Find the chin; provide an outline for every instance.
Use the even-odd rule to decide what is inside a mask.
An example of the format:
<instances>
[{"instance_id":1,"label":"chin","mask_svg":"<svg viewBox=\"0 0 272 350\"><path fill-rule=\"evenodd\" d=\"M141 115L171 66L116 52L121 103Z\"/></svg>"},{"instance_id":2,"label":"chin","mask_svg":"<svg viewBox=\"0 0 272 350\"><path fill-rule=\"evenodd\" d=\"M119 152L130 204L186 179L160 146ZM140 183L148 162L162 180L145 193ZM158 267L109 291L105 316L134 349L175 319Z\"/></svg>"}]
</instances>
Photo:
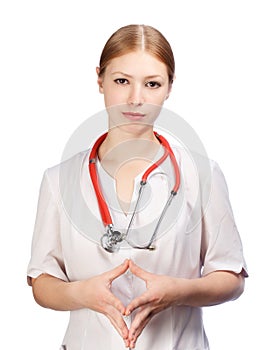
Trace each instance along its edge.
<instances>
[{"instance_id":1,"label":"chin","mask_svg":"<svg viewBox=\"0 0 272 350\"><path fill-rule=\"evenodd\" d=\"M140 122L128 122L122 124L110 126L110 129L115 128L116 128L122 132L129 134L130 134L135 137L140 136L147 132L151 130L153 130L153 125Z\"/></svg>"}]
</instances>

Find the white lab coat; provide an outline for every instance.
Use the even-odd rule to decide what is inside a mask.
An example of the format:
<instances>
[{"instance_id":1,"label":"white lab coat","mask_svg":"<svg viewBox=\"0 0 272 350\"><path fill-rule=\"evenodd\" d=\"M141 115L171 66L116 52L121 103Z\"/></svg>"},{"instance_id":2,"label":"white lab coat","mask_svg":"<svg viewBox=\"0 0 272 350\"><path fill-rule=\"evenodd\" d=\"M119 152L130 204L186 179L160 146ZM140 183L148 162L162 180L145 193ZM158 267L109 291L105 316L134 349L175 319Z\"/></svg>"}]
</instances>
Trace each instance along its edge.
<instances>
[{"instance_id":1,"label":"white lab coat","mask_svg":"<svg viewBox=\"0 0 272 350\"><path fill-rule=\"evenodd\" d=\"M125 258L130 258L142 268L153 273L185 278L196 278L218 270L228 270L247 275L240 238L234 221L224 177L217 164L202 157L190 155L184 150L174 146L174 151L181 168L181 189L179 195L172 202L155 241L156 251L134 249L125 242L117 253L110 253L101 248L100 239L104 232L93 187L90 180L88 168L89 151L78 154L62 164L47 170L44 175L41 187L30 262L28 268L28 276L35 278L42 273L47 273L66 281L75 281L89 278L105 272L122 263ZM136 350L205 350L209 348L202 321L202 309L197 307L174 306L154 316L137 341ZM82 309L70 312L70 319L63 342L64 348L68 350L110 350L125 349L123 341L108 319L103 315L88 309ZM136 230L131 232L129 239L137 244L146 243L150 238L173 184L173 176L169 159L163 166L153 172L149 178L147 187L133 225ZM109 207L116 228L125 230L131 217L131 212L127 216L123 213L116 197L114 181L98 161L98 169L100 184ZM145 282L128 272L113 282L112 291L125 305L145 290ZM135 187L130 210L134 207L141 176L135 178ZM134 314L126 320L129 325Z\"/></svg>"}]
</instances>

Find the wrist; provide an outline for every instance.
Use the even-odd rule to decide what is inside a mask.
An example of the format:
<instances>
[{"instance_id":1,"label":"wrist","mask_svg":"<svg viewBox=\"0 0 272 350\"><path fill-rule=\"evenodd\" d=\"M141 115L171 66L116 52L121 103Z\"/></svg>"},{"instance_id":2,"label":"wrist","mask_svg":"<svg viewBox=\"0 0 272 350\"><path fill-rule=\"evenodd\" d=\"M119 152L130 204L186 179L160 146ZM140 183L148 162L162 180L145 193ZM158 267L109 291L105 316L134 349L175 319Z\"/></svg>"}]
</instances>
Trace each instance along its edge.
<instances>
[{"instance_id":1,"label":"wrist","mask_svg":"<svg viewBox=\"0 0 272 350\"><path fill-rule=\"evenodd\" d=\"M84 302L83 290L84 292L83 283L85 281L75 281L73 282L67 283L67 287L65 293L68 299L69 301L70 299L70 309L73 310L85 308L86 306Z\"/></svg>"},{"instance_id":2,"label":"wrist","mask_svg":"<svg viewBox=\"0 0 272 350\"><path fill-rule=\"evenodd\" d=\"M196 300L198 292L200 295L201 284L199 284L199 279L189 279L177 278L176 285L176 289L177 297L176 295L177 305L181 306L198 306Z\"/></svg>"}]
</instances>

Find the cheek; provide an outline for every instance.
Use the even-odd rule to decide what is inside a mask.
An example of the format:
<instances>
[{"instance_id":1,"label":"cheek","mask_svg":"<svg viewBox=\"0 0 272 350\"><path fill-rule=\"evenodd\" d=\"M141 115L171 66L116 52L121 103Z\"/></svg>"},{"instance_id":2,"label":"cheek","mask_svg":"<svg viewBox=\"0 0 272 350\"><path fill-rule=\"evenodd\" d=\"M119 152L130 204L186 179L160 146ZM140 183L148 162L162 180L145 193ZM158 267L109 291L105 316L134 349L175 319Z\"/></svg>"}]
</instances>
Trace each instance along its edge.
<instances>
[{"instance_id":1,"label":"cheek","mask_svg":"<svg viewBox=\"0 0 272 350\"><path fill-rule=\"evenodd\" d=\"M110 106L115 105L122 104L126 102L127 97L124 92L120 91L122 89L109 88L109 87L104 89L104 98L106 106Z\"/></svg>"},{"instance_id":2,"label":"cheek","mask_svg":"<svg viewBox=\"0 0 272 350\"><path fill-rule=\"evenodd\" d=\"M167 91L161 91L157 93L154 93L154 91L148 95L146 99L147 102L157 105L163 105L164 102L167 96Z\"/></svg>"}]
</instances>

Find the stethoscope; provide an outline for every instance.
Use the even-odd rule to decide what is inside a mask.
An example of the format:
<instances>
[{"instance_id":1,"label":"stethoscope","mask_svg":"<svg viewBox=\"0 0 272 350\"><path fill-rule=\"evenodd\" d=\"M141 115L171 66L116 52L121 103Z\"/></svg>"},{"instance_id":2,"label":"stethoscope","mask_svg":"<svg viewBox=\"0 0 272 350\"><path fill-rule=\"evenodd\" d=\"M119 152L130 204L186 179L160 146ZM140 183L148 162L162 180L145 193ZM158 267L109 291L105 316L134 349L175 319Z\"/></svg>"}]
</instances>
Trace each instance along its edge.
<instances>
[{"instance_id":1,"label":"stethoscope","mask_svg":"<svg viewBox=\"0 0 272 350\"><path fill-rule=\"evenodd\" d=\"M107 251L112 253L118 251L122 241L126 241L132 248L153 250L156 248L153 244L162 221L174 197L177 193L180 186L180 172L179 167L172 149L167 140L156 132L154 134L164 148L164 152L163 156L148 168L143 175L140 184L137 200L129 223L125 233L122 233L114 229L113 222L107 205L99 185L98 177L96 167L96 160L98 149L108 134L106 133L100 136L94 144L89 157L89 171L94 190L96 195L102 221L105 227L106 233L101 238L101 246ZM169 155L175 174L175 184L172 190L159 218L153 233L148 243L143 246L132 245L128 240L128 236L136 214L136 212L146 184L148 176L161 164L165 161Z\"/></svg>"}]
</instances>

